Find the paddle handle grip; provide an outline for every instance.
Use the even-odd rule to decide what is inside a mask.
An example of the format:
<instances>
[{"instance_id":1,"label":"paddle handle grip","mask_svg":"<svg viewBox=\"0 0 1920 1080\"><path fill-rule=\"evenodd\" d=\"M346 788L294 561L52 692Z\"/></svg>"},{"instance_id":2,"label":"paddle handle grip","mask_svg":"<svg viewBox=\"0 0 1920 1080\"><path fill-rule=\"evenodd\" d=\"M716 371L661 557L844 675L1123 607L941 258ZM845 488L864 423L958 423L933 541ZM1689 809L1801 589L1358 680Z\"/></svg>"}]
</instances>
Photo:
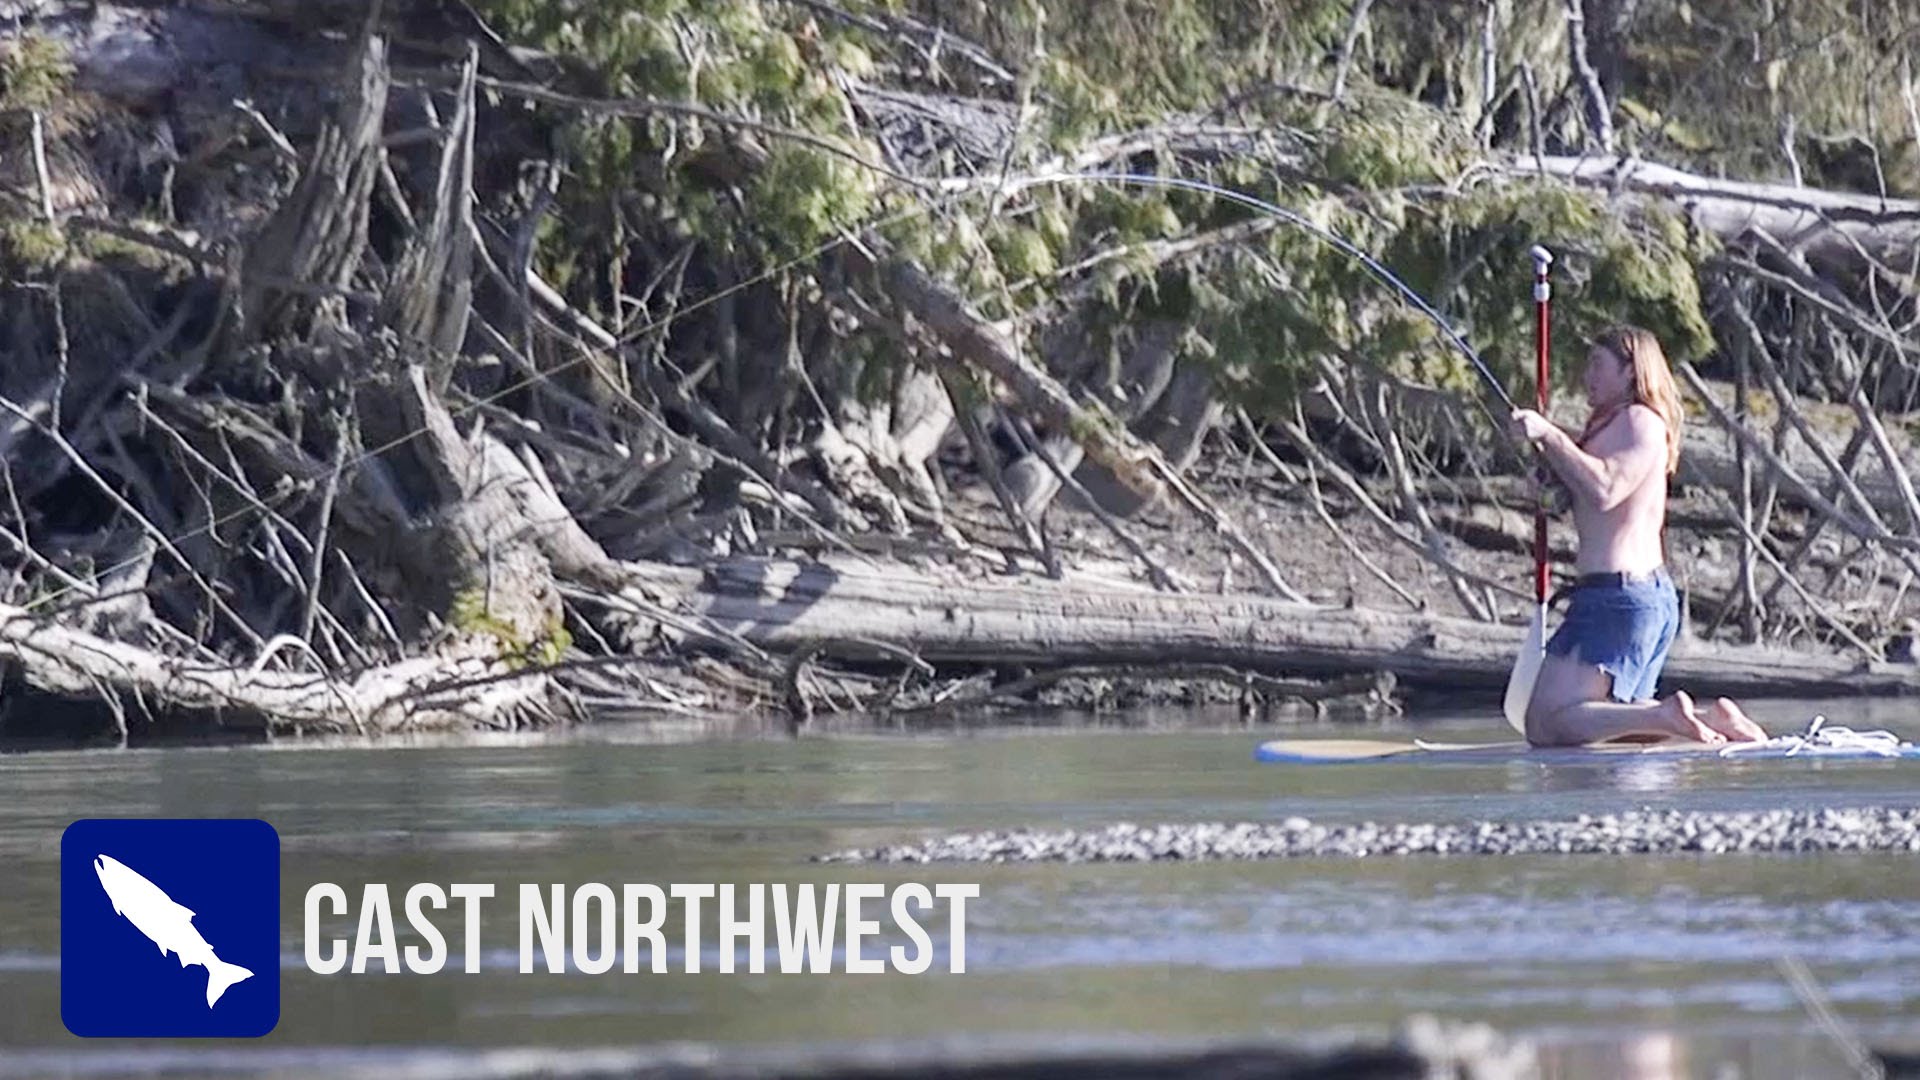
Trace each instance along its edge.
<instances>
[{"instance_id":1,"label":"paddle handle grip","mask_svg":"<svg viewBox=\"0 0 1920 1080\"><path fill-rule=\"evenodd\" d=\"M1531 249L1535 272L1533 292L1536 314L1536 408L1543 416L1549 408L1550 304L1551 294L1549 271L1553 256L1544 247L1537 245ZM1535 513L1534 553L1535 557L1535 590L1537 602L1544 603L1548 595L1549 580L1547 515L1543 505L1537 505Z\"/></svg>"}]
</instances>

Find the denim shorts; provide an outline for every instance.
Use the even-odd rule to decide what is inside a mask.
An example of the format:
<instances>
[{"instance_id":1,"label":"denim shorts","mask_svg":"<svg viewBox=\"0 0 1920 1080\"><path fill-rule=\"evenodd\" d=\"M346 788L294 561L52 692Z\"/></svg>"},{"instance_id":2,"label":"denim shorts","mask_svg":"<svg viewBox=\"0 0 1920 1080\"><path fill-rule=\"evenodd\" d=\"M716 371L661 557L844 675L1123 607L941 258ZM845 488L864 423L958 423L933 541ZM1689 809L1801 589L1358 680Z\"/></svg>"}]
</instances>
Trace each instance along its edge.
<instances>
[{"instance_id":1,"label":"denim shorts","mask_svg":"<svg viewBox=\"0 0 1920 1080\"><path fill-rule=\"evenodd\" d=\"M1580 662L1597 666L1612 677L1611 698L1626 703L1654 699L1656 685L1679 627L1679 607L1676 589L1664 568L1648 579L1619 584L1579 585L1572 590L1565 618L1546 646L1548 655L1563 656L1577 653Z\"/></svg>"}]
</instances>

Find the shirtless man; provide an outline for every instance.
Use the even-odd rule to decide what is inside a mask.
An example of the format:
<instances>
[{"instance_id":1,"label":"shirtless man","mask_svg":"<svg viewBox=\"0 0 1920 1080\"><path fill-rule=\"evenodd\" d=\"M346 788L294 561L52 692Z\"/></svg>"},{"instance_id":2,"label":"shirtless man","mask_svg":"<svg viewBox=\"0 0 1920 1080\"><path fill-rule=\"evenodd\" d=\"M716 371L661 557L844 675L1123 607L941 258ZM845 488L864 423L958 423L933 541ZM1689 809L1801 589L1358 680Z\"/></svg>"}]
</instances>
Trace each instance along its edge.
<instances>
[{"instance_id":1,"label":"shirtless man","mask_svg":"<svg viewBox=\"0 0 1920 1080\"><path fill-rule=\"evenodd\" d=\"M1582 435L1574 438L1535 411L1522 409L1512 413L1513 433L1537 446L1551 471L1570 493L1578 538L1577 581L1564 621L1551 639L1525 716L1526 736L1535 745L1578 745L1632 732L1665 732L1713 743L1767 738L1733 701L1722 697L1702 710L1682 691L1657 701L1653 692L1679 625L1678 596L1662 562L1668 476L1677 469L1683 413L1667 360L1657 340L1647 330L1619 326L1595 338L1583 378L1591 414Z\"/></svg>"}]
</instances>

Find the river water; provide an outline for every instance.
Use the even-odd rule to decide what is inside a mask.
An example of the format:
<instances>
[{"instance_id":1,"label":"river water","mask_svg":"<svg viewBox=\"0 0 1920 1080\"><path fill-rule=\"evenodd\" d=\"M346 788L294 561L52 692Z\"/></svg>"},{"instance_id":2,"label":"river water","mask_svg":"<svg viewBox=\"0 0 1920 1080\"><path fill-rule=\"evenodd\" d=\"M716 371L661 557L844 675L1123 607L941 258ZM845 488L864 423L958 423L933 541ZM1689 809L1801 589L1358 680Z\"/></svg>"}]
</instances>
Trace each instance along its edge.
<instances>
[{"instance_id":1,"label":"river water","mask_svg":"<svg viewBox=\"0 0 1920 1080\"><path fill-rule=\"evenodd\" d=\"M561 734L363 746L289 745L35 752L0 757L0 1075L134 1071L476 1075L622 1052L785 1061L851 1048L919 1053L1173 1043L1270 1036L1314 1041L1383 1034L1412 1013L1486 1022L1536 1041L1554 1074L1796 1077L1842 1074L1842 1057L1775 966L1782 954L1803 959L1848 1028L1873 1046L1920 1046L1920 856L1431 857L1195 864L854 867L810 862L825 852L974 828L1178 821L1551 818L1636 808L1748 809L1920 804L1920 766L1913 762L1610 761L1596 764L1273 766L1252 761L1254 744L1277 733L1190 714L1090 724L1048 720L913 732L838 732L794 740L744 724L724 730L607 722ZM513 920L488 922L480 974L318 976L302 963L302 898L309 883L502 882L836 882L978 882L968 914L967 972L919 975L519 974ZM72 1039L60 1025L58 979L60 833L75 818L117 816L266 818L283 838L282 1021L258 1042L162 1044ZM1920 737L1917 706L1895 702L1826 706L1830 717ZM1439 723L1445 738L1502 738L1483 720ZM1776 725L1809 714L1805 704L1759 703L1755 715Z\"/></svg>"}]
</instances>

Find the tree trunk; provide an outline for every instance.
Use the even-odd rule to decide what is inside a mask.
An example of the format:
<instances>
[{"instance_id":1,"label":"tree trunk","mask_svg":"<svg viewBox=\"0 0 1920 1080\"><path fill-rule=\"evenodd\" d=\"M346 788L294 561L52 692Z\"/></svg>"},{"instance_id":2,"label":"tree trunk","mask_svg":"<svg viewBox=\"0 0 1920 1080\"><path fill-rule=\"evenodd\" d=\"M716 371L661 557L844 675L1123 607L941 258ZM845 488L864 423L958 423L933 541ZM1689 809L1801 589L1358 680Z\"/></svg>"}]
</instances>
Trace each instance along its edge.
<instances>
[{"instance_id":1,"label":"tree trunk","mask_svg":"<svg viewBox=\"0 0 1920 1080\"><path fill-rule=\"evenodd\" d=\"M344 97L335 115L323 124L317 142L302 162L302 174L293 191L248 245L241 270L235 345L263 343L285 336L306 337L317 318L344 325L343 299L366 248L370 197L381 166L383 124L390 85L385 41L376 37L365 39L353 56L351 77L344 81Z\"/></svg>"}]
</instances>

